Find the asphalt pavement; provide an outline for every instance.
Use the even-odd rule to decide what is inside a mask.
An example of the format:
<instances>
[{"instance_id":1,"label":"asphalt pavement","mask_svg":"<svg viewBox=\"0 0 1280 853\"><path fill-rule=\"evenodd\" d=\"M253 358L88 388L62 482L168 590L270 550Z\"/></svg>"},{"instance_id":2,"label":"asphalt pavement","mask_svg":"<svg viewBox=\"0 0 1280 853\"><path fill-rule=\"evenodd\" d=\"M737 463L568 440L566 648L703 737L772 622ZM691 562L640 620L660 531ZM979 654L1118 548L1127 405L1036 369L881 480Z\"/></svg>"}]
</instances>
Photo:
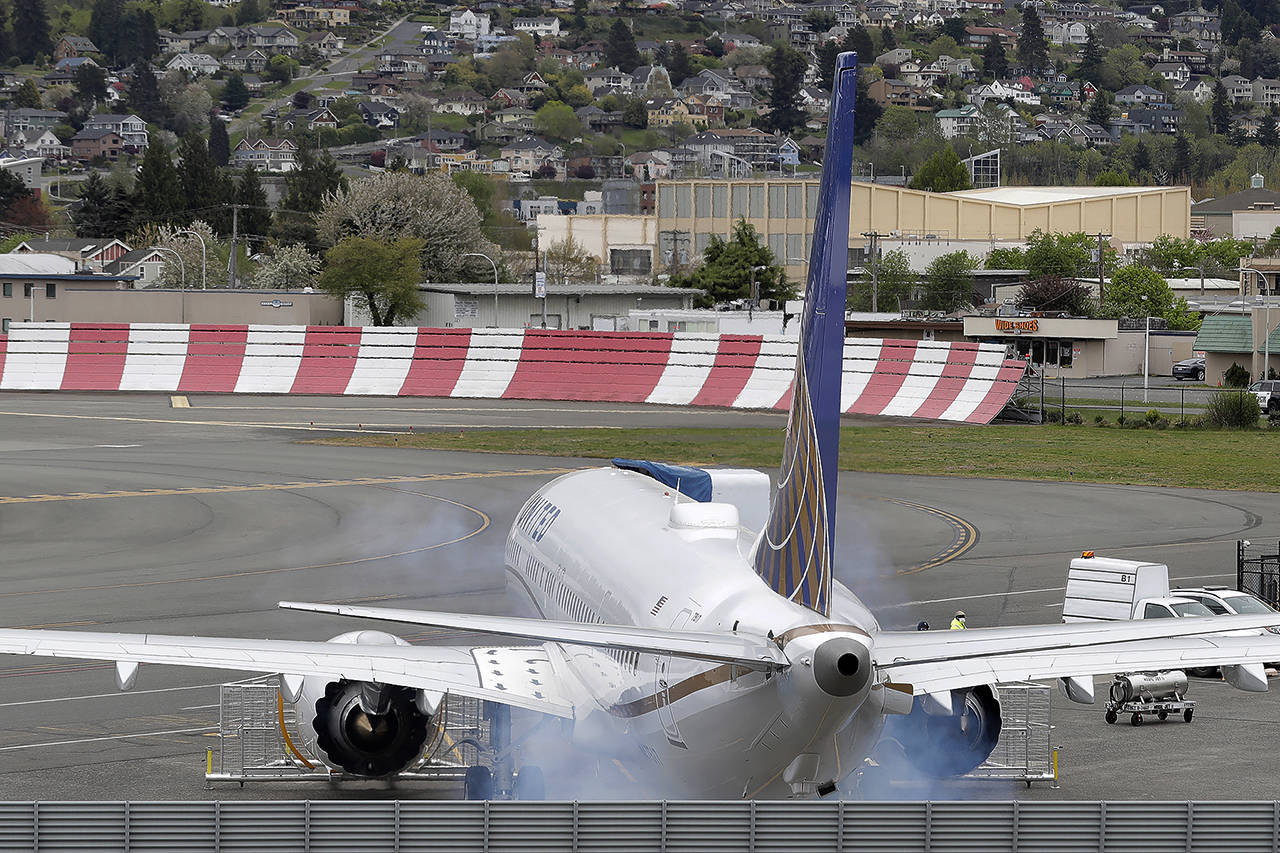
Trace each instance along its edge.
<instances>
[{"instance_id":1,"label":"asphalt pavement","mask_svg":"<svg viewBox=\"0 0 1280 853\"><path fill-rule=\"evenodd\" d=\"M783 426L781 414L587 404L373 399L192 397L184 410L158 395L1 394L0 405L0 624L108 631L324 639L353 627L344 619L275 609L279 599L358 602L484 613L524 613L502 570L503 542L515 512L530 492L564 469L599 463L566 459L310 445L296 441L324 430L504 426ZM1280 539L1278 494L856 474L841 477L838 521L839 573L888 626L944 625L959 606L973 626L1058 622L1067 561L1080 551L1168 562L1174 578L1196 583L1232 583L1236 538ZM0 797L8 799L168 799L441 796L439 788L412 784L322 785L255 783L206 789L203 776L205 748L216 745L218 682L235 674L144 666L134 693L118 693L109 664L0 656ZM966 780L928 789L892 788L885 796L1183 799L1277 798L1280 790L1266 753L1280 735L1280 709L1275 696L1239 693L1218 682L1196 680L1191 695L1201 701L1194 723L1106 726L1101 710L1053 700L1054 741L1062 746L1062 788ZM420 642L470 642L470 636L398 628Z\"/></svg>"}]
</instances>

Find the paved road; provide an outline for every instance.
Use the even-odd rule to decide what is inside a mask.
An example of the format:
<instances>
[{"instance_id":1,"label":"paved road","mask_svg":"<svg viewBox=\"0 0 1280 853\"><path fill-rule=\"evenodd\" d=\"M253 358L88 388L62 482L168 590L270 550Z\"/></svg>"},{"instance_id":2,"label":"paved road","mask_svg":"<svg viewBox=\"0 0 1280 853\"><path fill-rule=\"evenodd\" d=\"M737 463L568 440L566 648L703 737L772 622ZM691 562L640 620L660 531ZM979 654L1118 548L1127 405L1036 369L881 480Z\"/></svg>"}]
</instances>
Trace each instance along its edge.
<instances>
[{"instance_id":1,"label":"paved road","mask_svg":"<svg viewBox=\"0 0 1280 853\"><path fill-rule=\"evenodd\" d=\"M573 460L296 444L302 420L345 425L359 418L389 426L409 421L441 428L538 423L628 425L782 423L778 415L597 405L261 398L192 398L193 409L169 409L167 398L149 396L2 394L0 405L0 625L323 639L352 627L343 620L273 609L282 597L483 612L523 612L500 571L504 534L524 496ZM1280 495L848 474L841 481L839 540L842 578L866 598L886 625L943 624L962 605L974 626L1057 621L1066 561L1081 549L1169 561L1174 577L1199 582L1230 582L1235 538L1280 538ZM0 797L13 799L407 797L439 795L430 788L373 784L339 788L295 785L203 788L203 756L217 722L215 674L144 666L136 693L115 693L111 669L99 664L0 657ZM1192 725L1105 726L1099 709L1054 702L1055 739L1063 745L1063 790L966 781L932 788L892 787L885 796L1128 798L1274 798L1280 790L1265 751L1280 737L1280 709L1274 696L1244 695L1216 683L1197 682L1192 693L1203 702ZM422 642L458 640L439 632L419 632ZM585 789L572 792L589 797L596 783L587 771Z\"/></svg>"}]
</instances>

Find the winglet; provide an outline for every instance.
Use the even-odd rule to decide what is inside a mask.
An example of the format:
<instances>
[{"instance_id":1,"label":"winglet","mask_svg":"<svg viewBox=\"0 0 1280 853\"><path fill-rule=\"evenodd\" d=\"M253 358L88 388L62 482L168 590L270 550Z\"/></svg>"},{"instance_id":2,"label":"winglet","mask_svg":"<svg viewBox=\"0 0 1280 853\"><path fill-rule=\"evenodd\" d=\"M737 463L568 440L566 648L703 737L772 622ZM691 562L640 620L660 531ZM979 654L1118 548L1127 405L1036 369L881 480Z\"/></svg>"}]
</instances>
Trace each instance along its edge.
<instances>
[{"instance_id":1,"label":"winglet","mask_svg":"<svg viewBox=\"0 0 1280 853\"><path fill-rule=\"evenodd\" d=\"M832 98L793 391L782 467L768 522L755 554L755 569L776 593L828 616L835 538L835 513L844 334L857 65L857 53L842 53L837 57Z\"/></svg>"}]
</instances>

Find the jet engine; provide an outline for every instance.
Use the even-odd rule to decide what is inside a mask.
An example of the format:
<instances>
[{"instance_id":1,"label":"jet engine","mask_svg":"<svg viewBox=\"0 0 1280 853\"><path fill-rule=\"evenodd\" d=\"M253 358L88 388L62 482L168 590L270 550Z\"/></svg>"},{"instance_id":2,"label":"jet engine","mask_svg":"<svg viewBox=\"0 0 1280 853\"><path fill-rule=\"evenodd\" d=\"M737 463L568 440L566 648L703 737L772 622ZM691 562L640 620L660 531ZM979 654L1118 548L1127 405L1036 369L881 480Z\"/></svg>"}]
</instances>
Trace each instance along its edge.
<instances>
[{"instance_id":1,"label":"jet engine","mask_svg":"<svg viewBox=\"0 0 1280 853\"><path fill-rule=\"evenodd\" d=\"M997 742L1002 724L1000 704L994 688L983 685L953 693L953 714L928 714L918 699L909 715L887 718L884 736L894 738L900 743L907 758L916 769L936 777L963 775L978 767L992 752Z\"/></svg>"},{"instance_id":2,"label":"jet engine","mask_svg":"<svg viewBox=\"0 0 1280 853\"><path fill-rule=\"evenodd\" d=\"M298 730L313 755L329 766L356 775L371 777L384 777L406 770L422 756L435 729L432 718L434 705L421 690L373 682L339 679L305 678L297 697ZM405 640L383 632L365 630L339 635L328 642L366 645L409 645Z\"/></svg>"}]
</instances>

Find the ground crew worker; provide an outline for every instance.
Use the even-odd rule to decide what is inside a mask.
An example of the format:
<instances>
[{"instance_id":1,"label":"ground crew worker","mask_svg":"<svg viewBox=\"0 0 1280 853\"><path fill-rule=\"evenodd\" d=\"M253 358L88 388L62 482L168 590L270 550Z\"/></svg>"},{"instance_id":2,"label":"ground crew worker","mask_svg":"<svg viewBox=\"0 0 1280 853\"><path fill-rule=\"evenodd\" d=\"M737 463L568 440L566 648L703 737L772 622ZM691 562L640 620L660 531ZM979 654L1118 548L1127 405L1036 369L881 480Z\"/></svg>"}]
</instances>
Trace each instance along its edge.
<instances>
[{"instance_id":1,"label":"ground crew worker","mask_svg":"<svg viewBox=\"0 0 1280 853\"><path fill-rule=\"evenodd\" d=\"M922 620L917 624L916 629L918 631L926 631L930 629L929 622Z\"/></svg>"},{"instance_id":2,"label":"ground crew worker","mask_svg":"<svg viewBox=\"0 0 1280 853\"><path fill-rule=\"evenodd\" d=\"M960 610L958 610L950 624L950 630L962 630L966 629L966 616L964 612Z\"/></svg>"}]
</instances>

